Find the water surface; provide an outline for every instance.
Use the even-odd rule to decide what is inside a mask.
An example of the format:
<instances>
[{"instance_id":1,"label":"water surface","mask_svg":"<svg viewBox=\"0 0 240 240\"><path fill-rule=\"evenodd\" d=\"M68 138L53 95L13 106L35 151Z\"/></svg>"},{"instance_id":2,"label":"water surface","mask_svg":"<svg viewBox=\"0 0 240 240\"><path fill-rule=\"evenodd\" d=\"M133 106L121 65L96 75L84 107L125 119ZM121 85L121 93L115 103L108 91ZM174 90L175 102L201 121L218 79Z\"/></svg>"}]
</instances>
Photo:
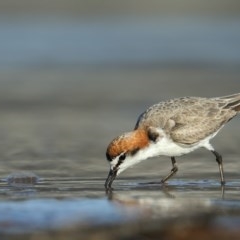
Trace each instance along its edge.
<instances>
[{"instance_id":1,"label":"water surface","mask_svg":"<svg viewBox=\"0 0 240 240\"><path fill-rule=\"evenodd\" d=\"M224 189L220 186L218 167L213 155L207 151L202 149L176 159L180 170L165 186L147 183L158 182L171 168L170 158L164 157L150 159L121 174L113 183L114 191L106 194L104 184L109 168L105 155L106 147L113 138L122 133L133 129L138 115L151 105L165 99L186 96L219 96L240 92L239 49L239 19L210 19L174 20L153 18L147 21L125 20L82 22L78 20L61 22L57 20L45 21L30 21L26 18L18 21L1 21L2 42L0 49L0 133L0 232L1 238L34 239L92 239L121 239L125 237L143 239L147 237L173 239L183 235L185 239L196 239L196 235L204 239L239 239L240 210L239 199L240 182L239 117L235 118L225 126L212 142L217 151L223 155L225 175L227 183Z\"/></svg>"}]
</instances>

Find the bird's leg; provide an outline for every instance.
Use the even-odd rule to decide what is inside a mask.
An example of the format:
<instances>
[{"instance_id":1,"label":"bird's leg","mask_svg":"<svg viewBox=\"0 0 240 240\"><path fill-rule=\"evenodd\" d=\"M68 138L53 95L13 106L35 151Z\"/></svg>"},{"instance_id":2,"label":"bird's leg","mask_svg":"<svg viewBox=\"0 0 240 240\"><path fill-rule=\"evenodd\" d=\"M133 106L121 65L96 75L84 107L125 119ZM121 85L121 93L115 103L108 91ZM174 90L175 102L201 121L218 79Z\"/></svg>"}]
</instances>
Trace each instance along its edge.
<instances>
[{"instance_id":1,"label":"bird's leg","mask_svg":"<svg viewBox=\"0 0 240 240\"><path fill-rule=\"evenodd\" d=\"M175 158L176 157L171 157L172 164L172 168L169 174L161 180L161 183L164 183L175 174L178 170L177 164Z\"/></svg>"},{"instance_id":2,"label":"bird's leg","mask_svg":"<svg viewBox=\"0 0 240 240\"><path fill-rule=\"evenodd\" d=\"M225 181L223 168L223 164L222 157L219 153L214 150L210 151L215 155L217 163L218 163L220 175L221 181L221 185L225 185Z\"/></svg>"}]
</instances>

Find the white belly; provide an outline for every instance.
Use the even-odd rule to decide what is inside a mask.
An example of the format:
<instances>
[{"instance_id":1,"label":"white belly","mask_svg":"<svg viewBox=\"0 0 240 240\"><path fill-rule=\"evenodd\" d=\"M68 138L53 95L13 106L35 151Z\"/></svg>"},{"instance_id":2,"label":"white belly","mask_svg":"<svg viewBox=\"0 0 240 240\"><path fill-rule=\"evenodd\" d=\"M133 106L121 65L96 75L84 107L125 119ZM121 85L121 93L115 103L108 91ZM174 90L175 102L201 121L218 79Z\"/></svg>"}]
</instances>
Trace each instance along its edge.
<instances>
[{"instance_id":1,"label":"white belly","mask_svg":"<svg viewBox=\"0 0 240 240\"><path fill-rule=\"evenodd\" d=\"M220 129L218 131L209 136L202 140L197 143L190 145L178 144L174 142L170 139L166 137L163 138L159 140L160 141L156 143L152 143L149 147L148 152L149 150L148 154L152 156L158 156L162 155L167 156L180 156L191 152L199 148L203 147L209 150L214 150L210 143L209 142L218 132Z\"/></svg>"}]
</instances>

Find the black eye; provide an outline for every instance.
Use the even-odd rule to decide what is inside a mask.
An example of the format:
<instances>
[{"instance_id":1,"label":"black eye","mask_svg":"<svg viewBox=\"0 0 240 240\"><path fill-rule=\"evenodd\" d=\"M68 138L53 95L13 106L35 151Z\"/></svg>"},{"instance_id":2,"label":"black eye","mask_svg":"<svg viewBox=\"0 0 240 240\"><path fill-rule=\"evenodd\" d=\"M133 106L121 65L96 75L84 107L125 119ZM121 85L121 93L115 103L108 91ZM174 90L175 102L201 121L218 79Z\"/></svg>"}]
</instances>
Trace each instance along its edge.
<instances>
[{"instance_id":1,"label":"black eye","mask_svg":"<svg viewBox=\"0 0 240 240\"><path fill-rule=\"evenodd\" d=\"M120 155L117 163L115 167L117 170L121 164L122 164L126 157L126 153L125 153L121 155Z\"/></svg>"},{"instance_id":2,"label":"black eye","mask_svg":"<svg viewBox=\"0 0 240 240\"><path fill-rule=\"evenodd\" d=\"M126 156L125 152L124 154L122 154L119 158L120 162L121 161L125 160Z\"/></svg>"}]
</instances>

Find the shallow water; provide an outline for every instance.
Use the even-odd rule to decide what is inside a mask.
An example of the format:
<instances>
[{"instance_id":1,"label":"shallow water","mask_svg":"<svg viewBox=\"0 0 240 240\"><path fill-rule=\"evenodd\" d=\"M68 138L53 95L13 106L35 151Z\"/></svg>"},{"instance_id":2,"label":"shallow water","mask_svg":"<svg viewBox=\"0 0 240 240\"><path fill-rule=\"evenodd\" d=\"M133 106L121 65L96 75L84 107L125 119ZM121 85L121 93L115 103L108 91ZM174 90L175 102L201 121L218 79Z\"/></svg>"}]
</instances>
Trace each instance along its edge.
<instances>
[{"instance_id":1,"label":"shallow water","mask_svg":"<svg viewBox=\"0 0 240 240\"><path fill-rule=\"evenodd\" d=\"M213 140L213 146L223 155L226 185L223 189L220 185L218 167L213 155L205 150L200 150L177 159L179 171L164 187L157 182L169 171L171 166L170 159L163 157L150 159L121 174L114 182L112 192L105 193L104 183L108 173L109 166L105 158L105 151L108 144L112 139L123 132L132 130L138 115L150 105L165 99L190 95L208 97L225 95L240 92L239 49L239 18L224 20L194 20L168 21L159 23L160 19L151 19L143 25L137 20L129 24L127 20L93 23L67 22L63 25L56 20L50 23L34 21L29 23L28 18L8 23L1 22L0 27L4 36L0 51L8 53L0 55L0 157L1 161L0 176L0 237L23 239L111 239L177 239L181 236L185 239L215 239L239 239L240 211L240 185L239 162L240 150L239 117L232 120ZM129 45L132 51L125 51ZM106 36L111 36L108 42ZM185 229L182 233L179 229Z\"/></svg>"},{"instance_id":2,"label":"shallow water","mask_svg":"<svg viewBox=\"0 0 240 240\"><path fill-rule=\"evenodd\" d=\"M147 184L151 182L158 182L171 168L170 158L162 157L148 160L124 172L114 181L112 193L105 194L104 184L109 168L105 155L106 147L110 140L120 133L130 130L134 126L137 115L147 106L164 98L169 98L181 95L225 95L240 89L238 71L224 71L220 69L209 70L195 69L177 69L113 70L101 69L93 71L87 70L83 71L69 68L61 70L34 70L2 71L2 79L12 79L6 84L2 83L1 93L0 146L1 167L0 172L0 232L2 237L21 238L60 239L65 236L88 238L98 235L98 239L120 239L124 236L141 238L147 234L159 236L171 236L175 231L168 231L170 226L183 227L189 235L194 227L208 236L217 235L220 240L224 234L214 229L225 229L223 233L232 238L239 235L236 228L240 223L239 186L239 142L240 136L238 132L239 118L232 120L214 139L213 144L223 156L226 182L225 190L220 187L218 168L214 156L205 150L200 150L177 159L179 171L164 187L159 184ZM33 78L38 84L36 85L27 80ZM136 83L141 83L144 91L137 87ZM193 81L194 75L202 77ZM228 81L217 82L228 77ZM209 84L207 91L203 84ZM218 83L218 91L214 90ZM191 86L190 90L183 86ZM213 79L210 83L208 77Z\"/></svg>"},{"instance_id":3,"label":"shallow water","mask_svg":"<svg viewBox=\"0 0 240 240\"><path fill-rule=\"evenodd\" d=\"M201 226L201 221L194 219L205 216L208 222L208 227L213 228L223 228L231 233L237 230L240 223L240 207L239 200L240 180L230 180L223 189L217 181L211 180L182 179L168 181L170 182L163 186L159 184L148 184L150 179L145 179L142 181L133 178L116 181L115 185L115 189L111 192L106 193L103 188L104 179L80 178L52 178L46 179L38 178L36 182L26 181L28 176L32 177L33 174L29 173L13 174L6 179L2 179L0 187L0 213L0 232L5 235L10 233L9 237L20 236L31 236L39 232L48 232L53 231L58 232L67 229L81 233L87 229L96 229L93 231L100 231L104 227L106 235L111 234L108 229L117 226L126 226L145 223L145 227L152 229L151 231L155 231L154 223L157 221L163 221L163 223L170 221L175 224L176 219L183 218L186 222L190 220L197 226ZM135 230L131 230L128 234L133 237L136 233ZM161 229L166 229L165 223L162 225ZM17 183L14 183L15 176L17 176ZM91 233L88 232L86 236L91 237ZM24 183L20 182L21 175ZM119 231L118 237L122 236Z\"/></svg>"}]
</instances>

